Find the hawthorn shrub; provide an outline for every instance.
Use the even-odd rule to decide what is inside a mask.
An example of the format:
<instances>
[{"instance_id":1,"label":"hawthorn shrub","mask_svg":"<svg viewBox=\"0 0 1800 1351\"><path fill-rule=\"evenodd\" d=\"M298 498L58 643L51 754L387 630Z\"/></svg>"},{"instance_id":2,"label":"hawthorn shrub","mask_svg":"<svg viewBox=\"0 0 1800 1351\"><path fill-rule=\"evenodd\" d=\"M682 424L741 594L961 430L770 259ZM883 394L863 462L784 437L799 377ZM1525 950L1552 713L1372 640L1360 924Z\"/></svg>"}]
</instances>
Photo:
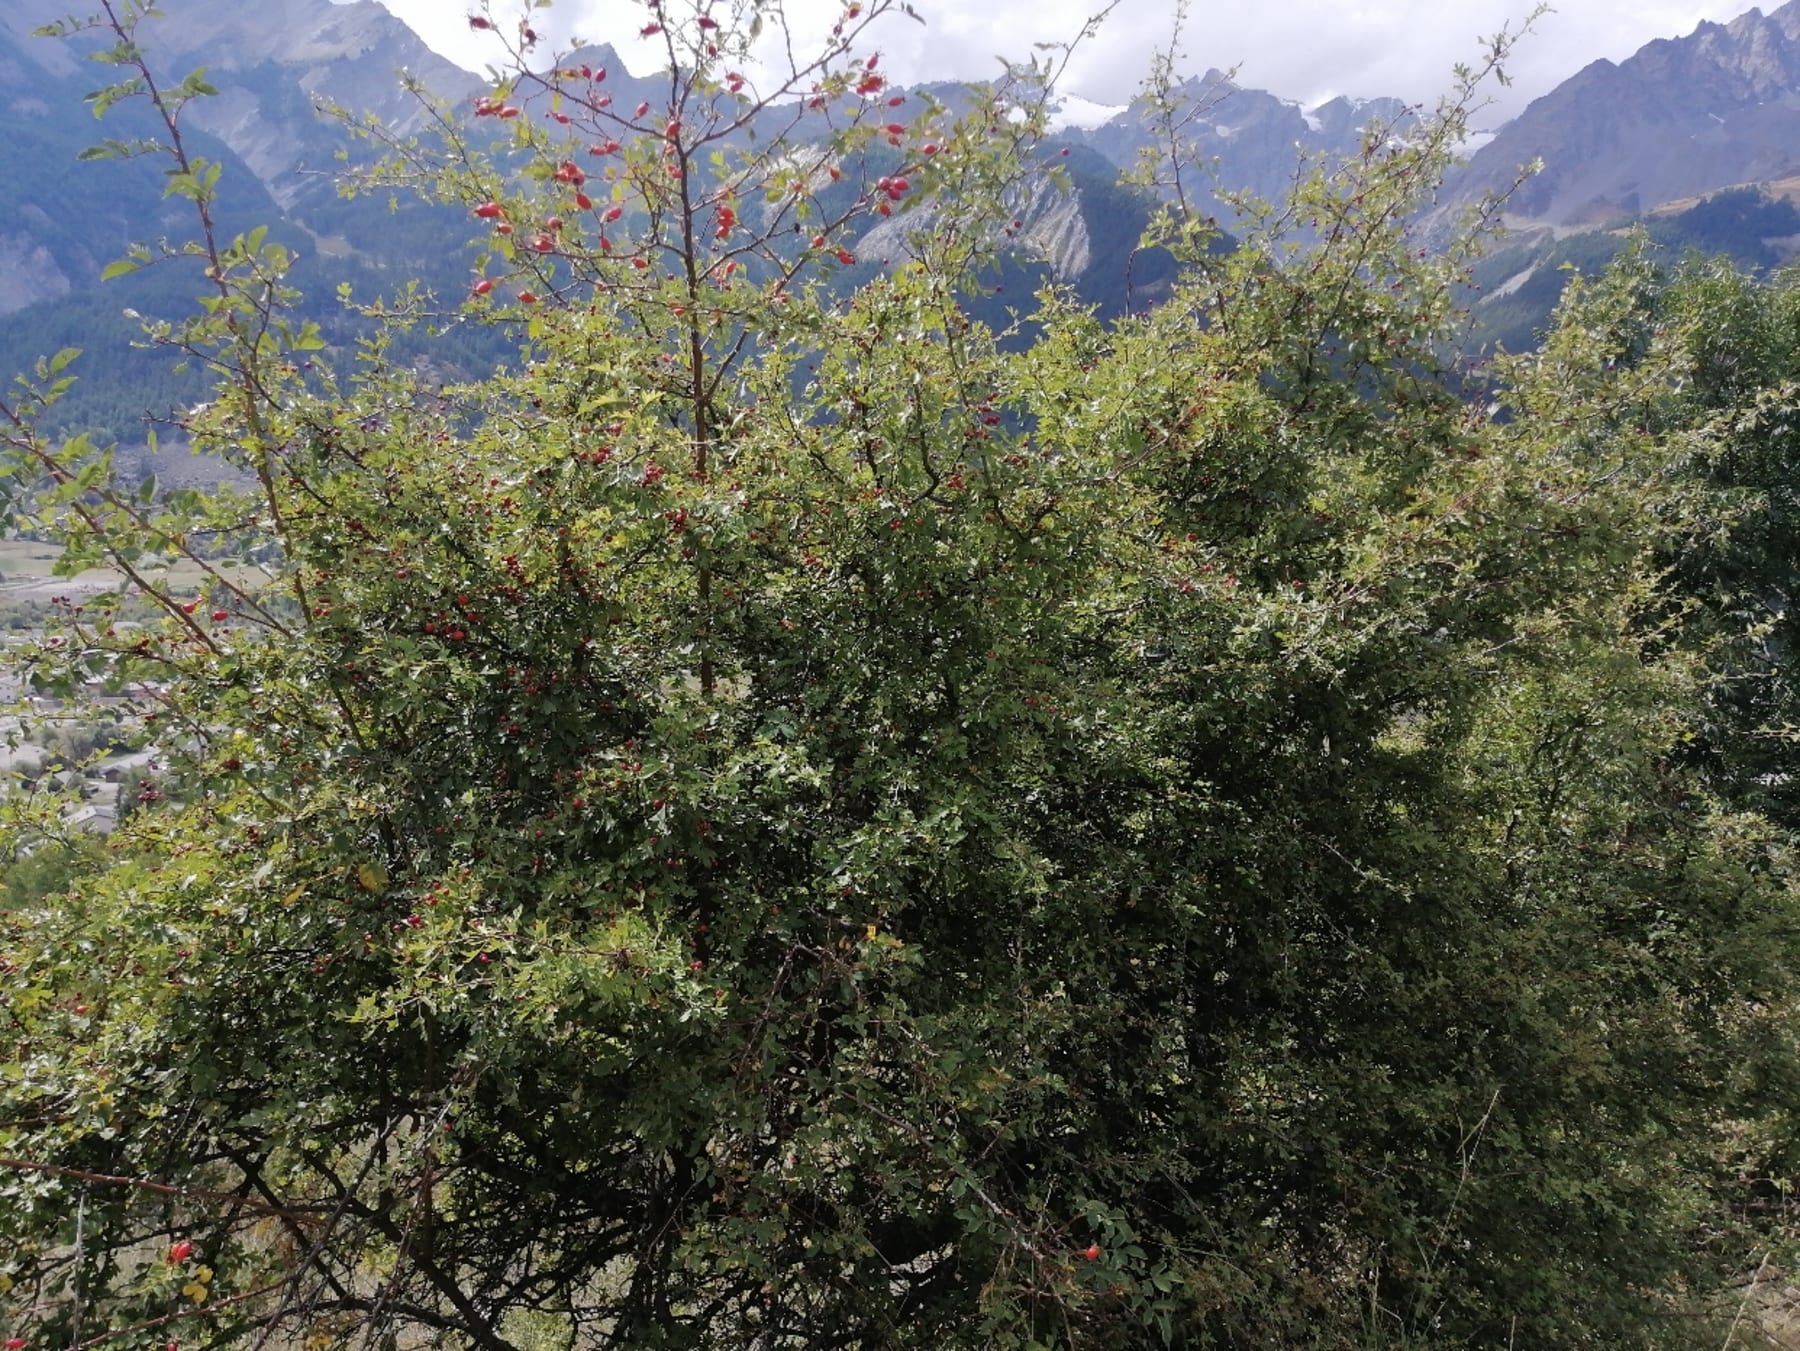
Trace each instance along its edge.
<instances>
[{"instance_id":1,"label":"hawthorn shrub","mask_svg":"<svg viewBox=\"0 0 1800 1351\"><path fill-rule=\"evenodd\" d=\"M212 231L213 172L184 149L179 111L204 80L156 93L133 35L141 5L108 5L103 57L164 116L173 187L196 201L206 303L151 333L220 373L196 441L246 471L243 490L157 494L116 483L103 450L33 433L71 358L59 355L8 404L12 510L128 579L119 594L73 608L19 663L41 690L134 689L171 764L101 856L76 859L58 895L4 915L0 985L16 1051L0 1072L4 1330L30 1347L301 1344L623 1347L1718 1345L1712 1295L1746 1257L1715 1167L1723 1123L1758 1109L1739 1064L1790 997L1794 920L1774 828L1723 802L1681 754L1703 714L1704 663L1667 633L1662 555L1694 519L1693 437L1666 431L1688 331L1630 333L1604 290L1571 301L1542 355L1509 366L1496 409L1472 403L1447 359L1456 281L1479 236L1423 257L1404 231L1461 140L1474 77L1434 116L1305 181L1226 254L1175 207L1156 234L1184 267L1167 303L1108 325L1053 291L1035 298L1025 346L971 317L965 302L1022 186L1043 172L1042 69L1020 70L964 107L892 105L866 32L891 6L850 4L818 60L761 90L739 70L765 11L648 10L669 48L663 104L613 108L599 71L566 68L500 85L444 155L402 146L391 172L465 205L483 242L463 321L521 325L518 368L444 386L386 359L386 337L344 354L286 315L281 248ZM56 831L55 813L11 800L11 847ZM387 305L388 330L431 321L428 297ZM164 582L175 560L211 578L197 593ZM128 596L157 606L153 623L115 615ZM890 263L857 254L879 223Z\"/></svg>"}]
</instances>

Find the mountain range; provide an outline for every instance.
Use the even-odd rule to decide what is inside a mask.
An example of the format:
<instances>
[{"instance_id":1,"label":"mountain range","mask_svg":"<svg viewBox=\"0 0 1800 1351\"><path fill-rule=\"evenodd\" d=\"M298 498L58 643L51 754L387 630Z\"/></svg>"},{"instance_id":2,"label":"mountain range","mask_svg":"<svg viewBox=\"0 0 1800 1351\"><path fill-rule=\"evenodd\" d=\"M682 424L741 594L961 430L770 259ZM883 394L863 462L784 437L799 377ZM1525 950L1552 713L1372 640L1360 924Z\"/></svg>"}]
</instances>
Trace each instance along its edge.
<instances>
[{"instance_id":1,"label":"mountain range","mask_svg":"<svg viewBox=\"0 0 1800 1351\"><path fill-rule=\"evenodd\" d=\"M225 165L227 227L267 223L302 257L300 283L327 296L345 281L367 293L420 273L430 285L459 290L471 261L464 218L399 197L344 199L336 188L345 155L367 154L318 107L329 102L370 115L399 137L425 129L432 114L401 82L400 71L449 105L468 108L486 84L436 55L374 0L163 0L165 16L144 26L151 59L176 72L203 65L219 95L192 103L186 123L194 151ZM1507 221L1518 234L1492 289L1516 301L1570 234L1687 206L1732 185L1764 184L1775 197L1800 197L1800 0L1765 15L1759 11L1648 45L1624 62L1595 61L1504 125L1444 187L1440 213L1513 183L1521 165L1541 159L1543 168L1511 197ZM64 342L85 347L108 369L133 372L110 404L78 406L72 418L119 432L146 407L186 399L195 388L165 374L151 376L119 311L181 301L181 282L149 273L99 289L99 271L130 243L181 229L183 203L164 201L160 166L142 161L74 167L79 150L102 135L130 134L130 118L100 131L81 103L103 74L64 43L30 37L33 28L58 18L68 0L8 0L0 15L0 170L13 188L0 203L0 361L11 369ZM1066 186L1043 184L1025 194L1014 242L1020 265L1055 274L1103 309L1127 303L1125 271L1150 205L1114 183L1155 135L1150 107L1141 100L1089 128L1062 131ZM1313 108L1238 85L1215 70L1174 90L1190 152L1213 164L1215 185L1279 198L1303 158L1354 153L1371 121L1403 129L1412 112L1396 99L1334 100ZM621 99L656 89L651 79L634 79L610 48L572 57L612 68ZM1768 260L1786 255L1786 217L1778 213L1744 228L1768 228ZM1200 205L1233 225L1229 204L1211 192Z\"/></svg>"},{"instance_id":2,"label":"mountain range","mask_svg":"<svg viewBox=\"0 0 1800 1351\"><path fill-rule=\"evenodd\" d=\"M1595 61L1531 104L1474 154L1451 188L1457 201L1510 184L1519 166L1540 159L1543 168L1514 194L1509 207L1515 220L1564 227L1596 226L1736 185L1758 183L1786 185L1800 174L1800 0L1769 13L1753 8L1727 24L1703 22L1687 37L1652 41L1624 62Z\"/></svg>"}]
</instances>

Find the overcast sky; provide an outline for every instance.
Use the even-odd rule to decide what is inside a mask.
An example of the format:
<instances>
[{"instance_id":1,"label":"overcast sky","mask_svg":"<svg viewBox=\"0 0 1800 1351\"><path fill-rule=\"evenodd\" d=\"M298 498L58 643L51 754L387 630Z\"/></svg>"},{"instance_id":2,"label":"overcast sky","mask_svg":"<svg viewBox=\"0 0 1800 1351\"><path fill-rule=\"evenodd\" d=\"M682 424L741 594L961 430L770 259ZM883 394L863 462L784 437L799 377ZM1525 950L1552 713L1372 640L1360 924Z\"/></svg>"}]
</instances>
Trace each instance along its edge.
<instances>
[{"instance_id":1,"label":"overcast sky","mask_svg":"<svg viewBox=\"0 0 1800 1351\"><path fill-rule=\"evenodd\" d=\"M1355 96L1396 95L1412 101L1430 100L1447 88L1454 64L1478 58L1482 38L1525 17L1532 0L1231 0L1196 0L1184 41L1184 72L1238 66L1240 83L1313 104L1340 93ZM994 54L1028 55L1032 42L1068 39L1102 0L912 0L924 24L896 17L877 31L886 69L898 79L981 77L995 73ZM1748 8L1747 0L1558 0L1556 11L1542 18L1511 64L1514 87L1496 91L1491 121L1501 120L1596 58L1622 59L1653 38L1686 35L1703 19L1723 21ZM1124 102L1136 86L1151 46L1168 41L1170 0L1122 0L1099 36L1083 48L1071 65L1064 90L1103 103ZM628 0L559 0L532 21L559 42L571 36L613 43L639 72L657 63L648 50L635 47L645 11ZM455 0L380 0L443 55L477 71L498 57L490 36L469 31L466 5ZM828 0L793 0L790 13L834 15L842 5ZM524 0L493 0L497 14Z\"/></svg>"}]
</instances>

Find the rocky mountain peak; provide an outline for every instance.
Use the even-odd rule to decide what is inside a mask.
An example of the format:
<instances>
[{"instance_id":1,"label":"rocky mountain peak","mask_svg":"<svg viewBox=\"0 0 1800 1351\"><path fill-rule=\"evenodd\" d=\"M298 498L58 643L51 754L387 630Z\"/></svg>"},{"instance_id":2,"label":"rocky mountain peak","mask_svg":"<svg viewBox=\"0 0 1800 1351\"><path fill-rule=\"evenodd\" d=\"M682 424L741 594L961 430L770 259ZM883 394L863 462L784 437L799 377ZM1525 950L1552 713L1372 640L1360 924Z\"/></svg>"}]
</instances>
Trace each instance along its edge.
<instances>
[{"instance_id":1,"label":"rocky mountain peak","mask_svg":"<svg viewBox=\"0 0 1800 1351\"><path fill-rule=\"evenodd\" d=\"M373 115L403 135L421 129L428 119L423 105L403 88L400 72L407 72L440 97L457 98L473 91L480 81L429 50L413 31L373 0L339 4L326 0L187 0L167 7L167 17L146 31L151 48L180 63L206 66L222 96L194 104L195 122L236 150L283 206L290 206L317 184L325 138L306 133L305 116L318 103L333 103Z\"/></svg>"},{"instance_id":2,"label":"rocky mountain peak","mask_svg":"<svg viewBox=\"0 0 1800 1351\"><path fill-rule=\"evenodd\" d=\"M1214 165L1213 180L1221 189L1248 191L1269 200L1279 200L1292 184L1297 167L1303 158L1341 158L1359 152L1365 130L1371 123L1402 124L1411 114L1402 100L1387 98L1362 100L1339 96L1311 109L1268 92L1240 86L1225 72L1210 68L1204 75L1187 79L1172 91L1176 102L1175 116L1183 137L1198 162ZM1139 151L1158 142L1155 111L1141 98L1102 126L1071 134L1122 167L1134 162ZM1201 209L1219 217L1229 227L1236 223L1232 209L1215 194L1201 194Z\"/></svg>"},{"instance_id":3,"label":"rocky mountain peak","mask_svg":"<svg viewBox=\"0 0 1800 1351\"><path fill-rule=\"evenodd\" d=\"M456 100L476 89L479 79L432 52L409 28L374 0L253 0L163 0L161 16L144 23L142 41L159 65L181 71L204 65L221 96L196 102L190 109L191 124L218 137L237 153L281 204L288 207L319 184L318 172L334 161L331 131L311 125L315 103L330 102L373 114L403 135L423 127L427 114L416 98L405 92L398 72L408 72L439 96ZM16 73L34 66L56 77L94 79L76 56L80 44L31 38L31 30L60 18L71 6L68 0L5 0L0 14L0 61Z\"/></svg>"},{"instance_id":4,"label":"rocky mountain peak","mask_svg":"<svg viewBox=\"0 0 1800 1351\"><path fill-rule=\"evenodd\" d=\"M1513 197L1510 208L1516 218L1559 226L1592 225L1738 183L1769 181L1800 174L1800 0L1793 1L1769 14L1753 8L1727 23L1702 22L1686 37L1655 40L1621 63L1597 60L1531 105L1475 154L1449 194L1455 203L1510 185L1522 165L1541 158L1544 169Z\"/></svg>"}]
</instances>

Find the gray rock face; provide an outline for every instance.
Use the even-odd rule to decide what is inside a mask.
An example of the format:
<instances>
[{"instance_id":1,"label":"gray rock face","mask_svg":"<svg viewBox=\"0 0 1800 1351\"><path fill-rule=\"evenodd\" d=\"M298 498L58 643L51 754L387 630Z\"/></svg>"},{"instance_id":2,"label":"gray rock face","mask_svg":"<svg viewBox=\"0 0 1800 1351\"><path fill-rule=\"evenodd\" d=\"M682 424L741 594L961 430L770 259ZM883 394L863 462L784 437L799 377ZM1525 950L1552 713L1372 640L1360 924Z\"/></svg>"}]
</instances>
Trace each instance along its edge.
<instances>
[{"instance_id":1,"label":"gray rock face","mask_svg":"<svg viewBox=\"0 0 1800 1351\"><path fill-rule=\"evenodd\" d=\"M10 313L41 301L59 298L72 289L70 280L49 250L30 235L19 233L0 234L0 314Z\"/></svg>"},{"instance_id":2,"label":"gray rock face","mask_svg":"<svg viewBox=\"0 0 1800 1351\"><path fill-rule=\"evenodd\" d=\"M1514 195L1509 210L1517 217L1563 227L1594 224L1735 184L1774 180L1800 174L1800 0L1767 14L1754 8L1726 25L1703 21L1689 37L1654 41L1620 64L1598 60L1531 105L1476 153L1450 190L1455 202L1508 187L1522 165L1541 158L1544 168Z\"/></svg>"},{"instance_id":3,"label":"gray rock face","mask_svg":"<svg viewBox=\"0 0 1800 1351\"><path fill-rule=\"evenodd\" d=\"M402 136L421 129L427 120L423 106L403 88L399 72L408 71L439 97L458 99L478 88L478 79L431 52L413 32L372 0L340 5L324 0L185 0L145 30L152 52L177 69L203 65L222 96L198 101L191 107L194 124L220 138L247 163L283 209L292 209L311 193L329 191L338 143L330 127L310 125L316 103L328 102L373 115Z\"/></svg>"},{"instance_id":4,"label":"gray rock face","mask_svg":"<svg viewBox=\"0 0 1800 1351\"><path fill-rule=\"evenodd\" d=\"M1086 215L1087 204L1079 188L1062 189L1046 175L1032 178L1008 201L1019 228L1002 238L997 230L994 242L1043 261L1059 281L1076 282L1093 263L1093 238ZM911 255L907 239L914 231L929 230L938 213L930 204L881 222L862 235L857 247L865 258L890 264Z\"/></svg>"},{"instance_id":5,"label":"gray rock face","mask_svg":"<svg viewBox=\"0 0 1800 1351\"><path fill-rule=\"evenodd\" d=\"M331 128L315 123L314 102L327 101L375 115L402 136L420 129L427 118L419 102L403 90L397 71L407 70L441 98L460 99L481 85L478 78L433 53L409 28L372 0L339 5L327 0L177 0L141 29L146 46L161 71L182 73L203 65L221 97L196 101L188 112L194 126L217 136L248 164L279 204L288 209L312 190L328 190L337 141ZM12 36L4 58L15 69L33 65L54 76L96 79L68 43L28 39L32 30L82 7L63 0L5 0L0 5L0 36Z\"/></svg>"},{"instance_id":6,"label":"gray rock face","mask_svg":"<svg viewBox=\"0 0 1800 1351\"><path fill-rule=\"evenodd\" d=\"M1322 156L1336 158L1359 152L1366 127L1376 124L1400 126L1410 119L1410 110L1398 99L1351 100L1342 96L1310 110L1266 92L1243 88L1216 70L1184 83L1175 91L1180 138L1196 160L1212 167L1194 172L1184 188L1201 210L1215 214L1229 226L1238 215L1219 196L1220 191L1245 191L1276 202L1286 195L1303 160ZM1123 168L1158 141L1156 115L1142 100L1100 127L1072 134Z\"/></svg>"},{"instance_id":7,"label":"gray rock face","mask_svg":"<svg viewBox=\"0 0 1800 1351\"><path fill-rule=\"evenodd\" d=\"M146 30L157 48L183 60L205 63L215 75L249 72L273 63L306 95L334 100L373 114L404 134L425 123L417 102L403 92L394 72L405 68L442 97L456 97L479 86L479 79L432 52L409 28L372 0L339 5L326 0L190 0L168 8L166 19Z\"/></svg>"}]
</instances>

